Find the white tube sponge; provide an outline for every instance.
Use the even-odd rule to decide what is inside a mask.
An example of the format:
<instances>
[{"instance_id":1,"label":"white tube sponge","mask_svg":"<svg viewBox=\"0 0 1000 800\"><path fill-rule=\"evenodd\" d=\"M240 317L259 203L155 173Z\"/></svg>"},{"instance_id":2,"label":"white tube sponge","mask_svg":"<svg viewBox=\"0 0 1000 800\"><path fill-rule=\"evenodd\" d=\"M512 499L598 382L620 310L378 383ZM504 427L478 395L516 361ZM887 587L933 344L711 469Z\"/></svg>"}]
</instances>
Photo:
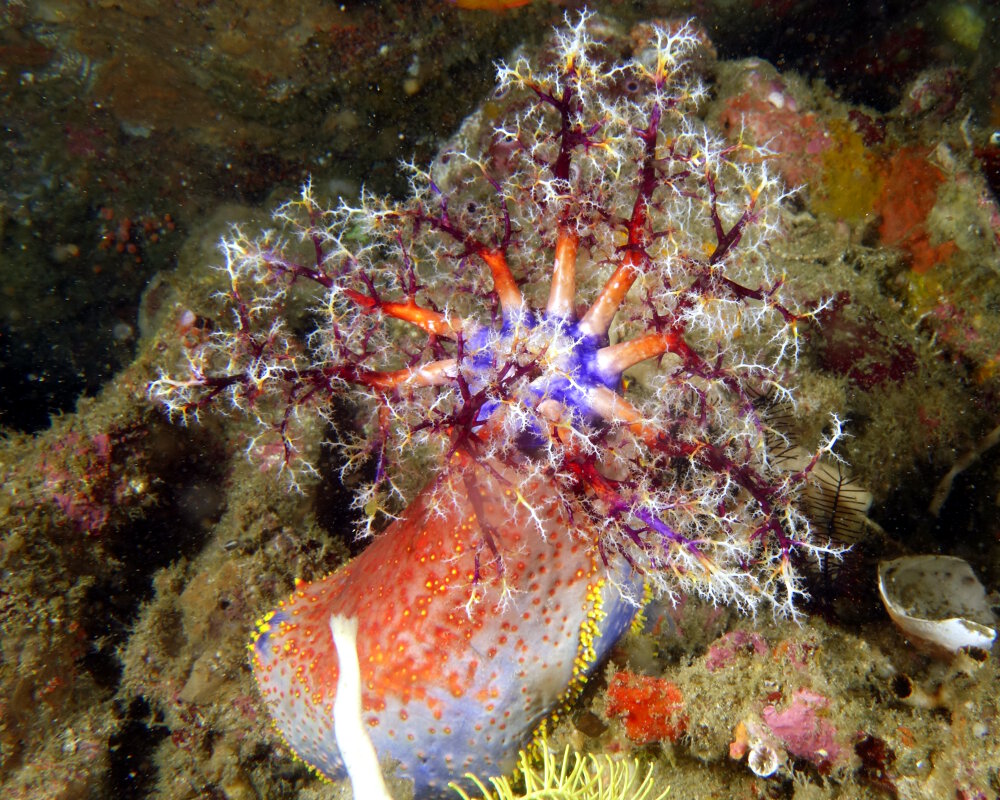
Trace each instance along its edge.
<instances>
[{"instance_id":1,"label":"white tube sponge","mask_svg":"<svg viewBox=\"0 0 1000 800\"><path fill-rule=\"evenodd\" d=\"M355 800L392 800L384 782L375 750L361 717L361 688L357 644L358 618L335 615L331 615L329 624L339 664L336 698L334 702L334 731L338 747L350 780Z\"/></svg>"}]
</instances>

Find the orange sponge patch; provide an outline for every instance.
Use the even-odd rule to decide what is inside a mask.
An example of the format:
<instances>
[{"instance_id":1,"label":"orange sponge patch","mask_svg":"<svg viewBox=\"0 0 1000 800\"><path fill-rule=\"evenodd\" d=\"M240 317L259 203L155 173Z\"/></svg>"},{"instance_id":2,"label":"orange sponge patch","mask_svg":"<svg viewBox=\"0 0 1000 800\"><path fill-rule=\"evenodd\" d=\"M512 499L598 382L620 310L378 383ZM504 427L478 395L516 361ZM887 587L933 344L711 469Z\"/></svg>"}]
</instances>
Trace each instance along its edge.
<instances>
[{"instance_id":1,"label":"orange sponge patch","mask_svg":"<svg viewBox=\"0 0 1000 800\"><path fill-rule=\"evenodd\" d=\"M622 718L628 739L640 744L669 740L674 743L687 729L687 717L684 713L683 696L679 688L668 680L621 671L615 674L608 687L606 713L609 718Z\"/></svg>"}]
</instances>

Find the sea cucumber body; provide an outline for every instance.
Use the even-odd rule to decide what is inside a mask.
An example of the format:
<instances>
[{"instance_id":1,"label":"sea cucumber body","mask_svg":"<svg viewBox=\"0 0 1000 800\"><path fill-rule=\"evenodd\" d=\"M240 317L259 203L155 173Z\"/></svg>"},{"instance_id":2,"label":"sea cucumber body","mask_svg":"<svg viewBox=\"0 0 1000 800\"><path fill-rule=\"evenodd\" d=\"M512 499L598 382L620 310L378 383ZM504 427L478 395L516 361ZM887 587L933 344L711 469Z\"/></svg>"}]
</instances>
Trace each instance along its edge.
<instances>
[{"instance_id":1,"label":"sea cucumber body","mask_svg":"<svg viewBox=\"0 0 1000 800\"><path fill-rule=\"evenodd\" d=\"M597 552L557 509L554 492L539 482L529 501L544 513L542 531L523 509L511 514L500 493L510 491L496 462L487 469L454 468L427 490L357 558L321 581L299 586L291 597L261 622L253 647L253 670L278 730L301 759L329 778L344 775L332 720L339 663L328 628L331 613L358 618L363 715L380 760L398 762L398 773L413 780L417 798L437 796L467 772L484 775L507 773L538 724L574 694L589 673L628 627L635 615L638 580L628 569L607 572ZM481 499L473 509L460 469L475 469L475 489ZM485 541L487 529L502 560L502 569ZM607 575L623 574L621 583L609 580Z\"/></svg>"}]
</instances>

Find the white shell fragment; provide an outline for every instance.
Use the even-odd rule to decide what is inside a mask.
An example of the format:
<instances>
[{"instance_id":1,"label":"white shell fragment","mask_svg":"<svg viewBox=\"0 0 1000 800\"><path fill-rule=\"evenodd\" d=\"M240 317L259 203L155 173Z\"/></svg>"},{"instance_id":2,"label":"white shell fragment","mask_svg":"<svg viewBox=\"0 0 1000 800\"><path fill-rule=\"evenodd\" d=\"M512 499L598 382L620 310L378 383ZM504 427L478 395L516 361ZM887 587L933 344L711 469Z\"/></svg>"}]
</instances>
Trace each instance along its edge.
<instances>
[{"instance_id":1,"label":"white shell fragment","mask_svg":"<svg viewBox=\"0 0 1000 800\"><path fill-rule=\"evenodd\" d=\"M882 600L892 620L913 643L935 646L954 653L965 647L990 648L996 636L994 616L987 601L985 590L968 563L962 559L950 556L927 555L905 557L879 564L879 589Z\"/></svg>"},{"instance_id":2,"label":"white shell fragment","mask_svg":"<svg viewBox=\"0 0 1000 800\"><path fill-rule=\"evenodd\" d=\"M748 765L751 771L759 777L766 778L773 776L779 769L782 759L775 747L763 742L756 742L750 750L748 757Z\"/></svg>"}]
</instances>

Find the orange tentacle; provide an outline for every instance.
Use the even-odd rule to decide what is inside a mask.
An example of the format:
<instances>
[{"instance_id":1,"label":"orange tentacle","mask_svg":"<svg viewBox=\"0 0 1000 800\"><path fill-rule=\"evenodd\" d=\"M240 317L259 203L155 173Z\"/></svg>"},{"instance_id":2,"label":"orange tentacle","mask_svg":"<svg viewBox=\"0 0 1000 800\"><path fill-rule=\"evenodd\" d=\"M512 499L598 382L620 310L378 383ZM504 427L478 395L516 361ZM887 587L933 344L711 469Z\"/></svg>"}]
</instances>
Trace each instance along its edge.
<instances>
[{"instance_id":1,"label":"orange tentacle","mask_svg":"<svg viewBox=\"0 0 1000 800\"><path fill-rule=\"evenodd\" d=\"M501 250L495 249L491 250L484 247L477 253L489 267L491 271L495 290L499 297L501 305L505 310L513 310L522 307L524 302L520 291L507 262L505 254Z\"/></svg>"},{"instance_id":2,"label":"orange tentacle","mask_svg":"<svg viewBox=\"0 0 1000 800\"><path fill-rule=\"evenodd\" d=\"M578 241L578 236L564 226L560 226L557 238L555 257L550 293L547 305L547 313L566 319L574 317L575 281L575 272Z\"/></svg>"}]
</instances>

